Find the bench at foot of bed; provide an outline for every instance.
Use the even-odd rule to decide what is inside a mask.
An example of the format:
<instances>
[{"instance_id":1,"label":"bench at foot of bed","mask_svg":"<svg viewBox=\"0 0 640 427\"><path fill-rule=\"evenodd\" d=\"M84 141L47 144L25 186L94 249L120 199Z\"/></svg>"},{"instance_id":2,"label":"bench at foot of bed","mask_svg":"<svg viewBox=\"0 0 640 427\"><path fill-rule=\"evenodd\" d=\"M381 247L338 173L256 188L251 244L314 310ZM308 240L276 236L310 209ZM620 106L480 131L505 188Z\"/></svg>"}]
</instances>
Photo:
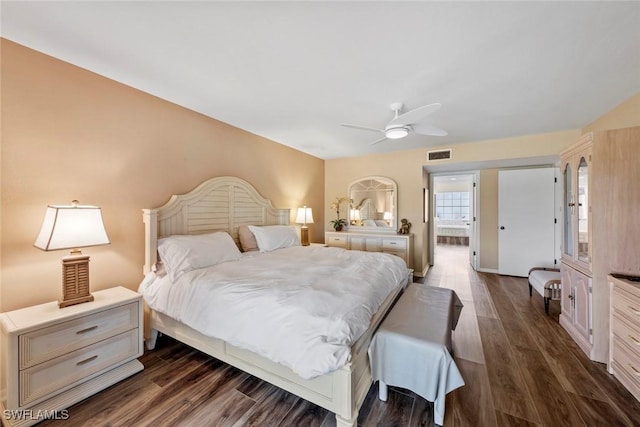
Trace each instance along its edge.
<instances>
[{"instance_id":1,"label":"bench at foot of bed","mask_svg":"<svg viewBox=\"0 0 640 427\"><path fill-rule=\"evenodd\" d=\"M434 422L439 425L443 425L446 394L464 385L464 381L452 357L452 331L456 326L463 306L455 292L450 289L435 287L417 283L411 283L377 331L369 348L369 356L374 381L379 380L379 398L386 402L387 394L387 385L396 386L408 389L434 403Z\"/></svg>"}]
</instances>

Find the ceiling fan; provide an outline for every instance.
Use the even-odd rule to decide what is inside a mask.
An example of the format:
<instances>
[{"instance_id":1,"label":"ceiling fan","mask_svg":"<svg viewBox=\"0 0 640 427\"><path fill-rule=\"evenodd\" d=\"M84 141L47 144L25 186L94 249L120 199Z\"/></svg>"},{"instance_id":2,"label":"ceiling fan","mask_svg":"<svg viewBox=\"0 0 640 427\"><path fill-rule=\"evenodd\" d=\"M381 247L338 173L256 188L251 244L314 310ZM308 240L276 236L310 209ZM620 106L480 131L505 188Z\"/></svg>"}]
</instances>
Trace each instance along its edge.
<instances>
[{"instance_id":1,"label":"ceiling fan","mask_svg":"<svg viewBox=\"0 0 640 427\"><path fill-rule=\"evenodd\" d=\"M400 113L403 107L402 102L391 103L390 108L394 113L394 118L386 125L384 129L373 128L364 126L348 124L341 124L341 126L382 133L384 137L372 142L371 146L387 139L400 139L405 137L411 132L423 135L438 136L445 136L449 133L439 128L425 123L420 123L421 120L441 107L441 104L435 103L416 108L404 113Z\"/></svg>"}]
</instances>

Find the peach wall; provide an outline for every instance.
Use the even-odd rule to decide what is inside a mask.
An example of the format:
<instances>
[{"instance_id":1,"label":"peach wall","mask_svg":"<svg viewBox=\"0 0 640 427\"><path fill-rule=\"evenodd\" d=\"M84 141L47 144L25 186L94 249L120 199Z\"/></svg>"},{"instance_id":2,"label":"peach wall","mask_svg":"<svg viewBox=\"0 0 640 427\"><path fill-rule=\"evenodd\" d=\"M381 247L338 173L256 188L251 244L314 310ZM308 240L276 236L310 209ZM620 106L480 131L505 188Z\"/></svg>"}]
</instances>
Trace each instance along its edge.
<instances>
[{"instance_id":1,"label":"peach wall","mask_svg":"<svg viewBox=\"0 0 640 427\"><path fill-rule=\"evenodd\" d=\"M307 205L313 208L317 226L310 227L312 241L323 241L324 184L324 161L223 123L3 39L1 46L2 127L1 132L1 233L0 310L4 311L57 299L60 294L60 259L66 251L44 252L32 247L48 204L66 204L76 198L82 203L101 206L111 245L91 248L83 251L91 256L91 282L93 291L120 284L135 290L141 280L144 250L141 209L159 206L167 201L171 194L187 192L204 180L215 176L232 175L245 179L278 208L292 208L292 222L297 206Z\"/></svg>"},{"instance_id":2,"label":"peach wall","mask_svg":"<svg viewBox=\"0 0 640 427\"><path fill-rule=\"evenodd\" d=\"M578 138L581 133L577 130L565 131L495 140L473 142L358 157L325 160L325 216L329 218L328 206L337 195L345 196L349 182L364 176L379 175L394 179L398 185L398 216L407 218L412 224L411 232L415 235L414 268L417 273L426 271L429 261L425 254L428 245L426 227L422 220L423 166L428 168L427 151L453 147L454 156L452 160L438 161L439 165L522 158L558 155L561 150ZM480 203L481 229L479 262L480 268L497 271L498 254L497 249L497 226L494 231L488 228L497 223L497 168L492 171L485 171L480 178ZM330 231L329 224L325 222L325 230Z\"/></svg>"},{"instance_id":3,"label":"peach wall","mask_svg":"<svg viewBox=\"0 0 640 427\"><path fill-rule=\"evenodd\" d=\"M592 131L598 131L631 127L638 126L640 125L640 93L637 93L610 111L583 128L582 133L586 133Z\"/></svg>"}]
</instances>

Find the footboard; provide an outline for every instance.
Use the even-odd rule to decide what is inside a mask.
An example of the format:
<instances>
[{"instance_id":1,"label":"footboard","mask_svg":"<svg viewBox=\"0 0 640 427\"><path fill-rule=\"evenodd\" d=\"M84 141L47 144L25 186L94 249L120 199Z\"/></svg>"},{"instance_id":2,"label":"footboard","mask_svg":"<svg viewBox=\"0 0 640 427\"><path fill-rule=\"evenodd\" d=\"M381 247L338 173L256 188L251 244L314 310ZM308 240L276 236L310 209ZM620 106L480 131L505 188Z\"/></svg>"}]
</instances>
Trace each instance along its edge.
<instances>
[{"instance_id":1,"label":"footboard","mask_svg":"<svg viewBox=\"0 0 640 427\"><path fill-rule=\"evenodd\" d=\"M374 333L404 287L399 285L387 298L372 320L370 327L367 331L353 346L349 361L341 368L335 371L309 380L301 378L290 369L254 353L231 345L224 341L206 336L164 314L147 308L147 316L150 334L147 338L147 349L153 349L158 332L163 333L205 353L326 409L336 414L337 426L355 426L357 422L358 412L372 383L372 379L367 351Z\"/></svg>"}]
</instances>

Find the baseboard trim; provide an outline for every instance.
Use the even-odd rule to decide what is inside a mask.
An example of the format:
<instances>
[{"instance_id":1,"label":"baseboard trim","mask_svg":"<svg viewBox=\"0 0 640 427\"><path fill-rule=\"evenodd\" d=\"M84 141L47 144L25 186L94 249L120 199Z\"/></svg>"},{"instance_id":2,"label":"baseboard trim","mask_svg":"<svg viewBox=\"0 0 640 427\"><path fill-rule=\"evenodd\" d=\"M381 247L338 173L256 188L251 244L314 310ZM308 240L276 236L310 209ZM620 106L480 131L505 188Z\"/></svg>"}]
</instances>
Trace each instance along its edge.
<instances>
[{"instance_id":1,"label":"baseboard trim","mask_svg":"<svg viewBox=\"0 0 640 427\"><path fill-rule=\"evenodd\" d=\"M496 269L478 268L476 271L480 272L489 273L499 274L498 270Z\"/></svg>"}]
</instances>

